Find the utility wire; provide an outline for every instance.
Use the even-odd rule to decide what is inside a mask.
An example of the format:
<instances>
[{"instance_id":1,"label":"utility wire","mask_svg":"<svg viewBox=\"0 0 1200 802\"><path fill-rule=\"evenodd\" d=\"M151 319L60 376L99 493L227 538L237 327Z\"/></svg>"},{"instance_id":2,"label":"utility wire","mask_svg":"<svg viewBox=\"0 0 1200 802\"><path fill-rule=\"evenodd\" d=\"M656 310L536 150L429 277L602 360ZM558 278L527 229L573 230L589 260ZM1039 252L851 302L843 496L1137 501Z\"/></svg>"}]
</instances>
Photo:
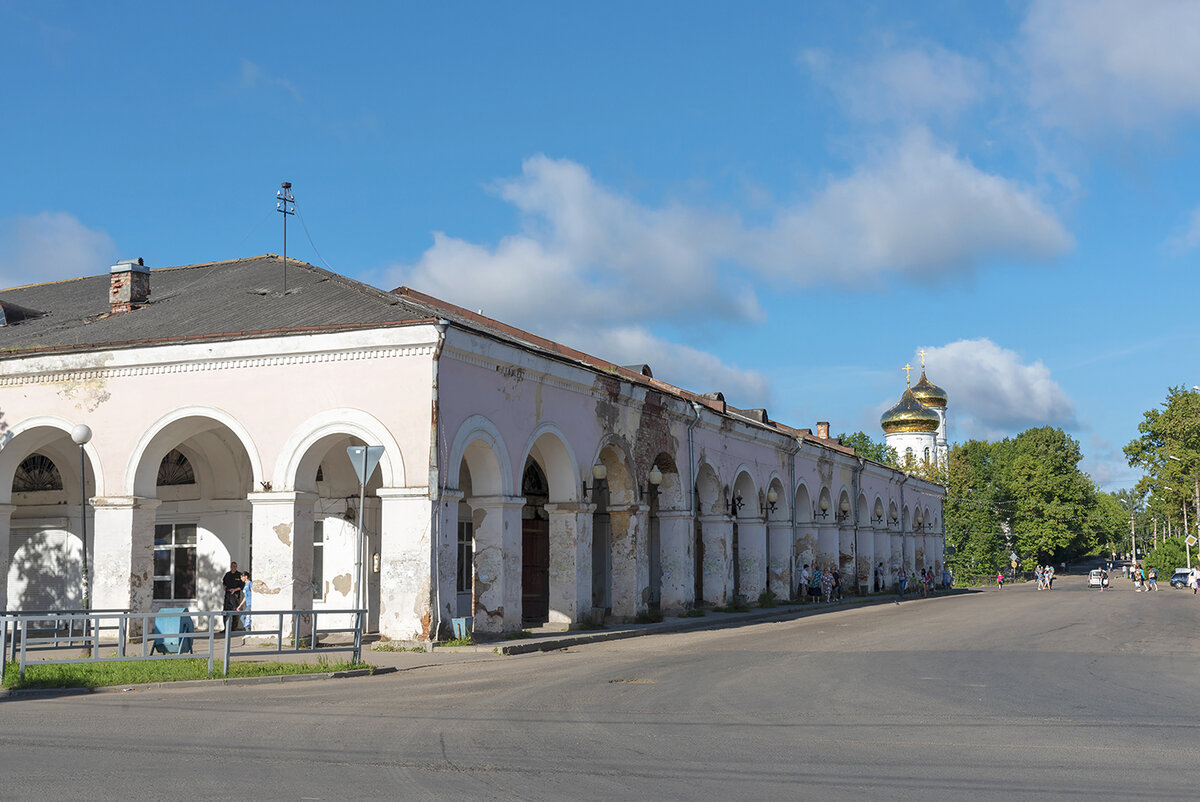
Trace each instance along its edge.
<instances>
[{"instance_id":1,"label":"utility wire","mask_svg":"<svg viewBox=\"0 0 1200 802\"><path fill-rule=\"evenodd\" d=\"M327 262L316 247L307 228L302 212L297 211L298 216L299 216L309 242L314 252L321 260L325 267L331 272L337 272Z\"/></svg>"},{"instance_id":2,"label":"utility wire","mask_svg":"<svg viewBox=\"0 0 1200 802\"><path fill-rule=\"evenodd\" d=\"M240 249L267 219L274 210L272 209L267 212L267 213L235 247L232 253L232 258L241 258Z\"/></svg>"}]
</instances>

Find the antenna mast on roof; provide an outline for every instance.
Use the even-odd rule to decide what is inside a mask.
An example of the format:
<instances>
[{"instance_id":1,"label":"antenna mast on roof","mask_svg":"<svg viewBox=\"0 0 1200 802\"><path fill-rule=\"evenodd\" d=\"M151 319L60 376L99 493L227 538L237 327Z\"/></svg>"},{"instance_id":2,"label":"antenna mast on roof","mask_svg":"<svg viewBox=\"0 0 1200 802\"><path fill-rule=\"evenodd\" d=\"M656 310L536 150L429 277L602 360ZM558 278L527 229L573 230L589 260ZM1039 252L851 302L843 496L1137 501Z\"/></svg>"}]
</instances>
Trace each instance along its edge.
<instances>
[{"instance_id":1,"label":"antenna mast on roof","mask_svg":"<svg viewBox=\"0 0 1200 802\"><path fill-rule=\"evenodd\" d=\"M287 269L286 252L287 218L295 213L294 209L295 205L294 197L291 191L292 183L285 181L281 183L281 188L277 193L277 211L283 215L283 293L286 297L287 289Z\"/></svg>"}]
</instances>

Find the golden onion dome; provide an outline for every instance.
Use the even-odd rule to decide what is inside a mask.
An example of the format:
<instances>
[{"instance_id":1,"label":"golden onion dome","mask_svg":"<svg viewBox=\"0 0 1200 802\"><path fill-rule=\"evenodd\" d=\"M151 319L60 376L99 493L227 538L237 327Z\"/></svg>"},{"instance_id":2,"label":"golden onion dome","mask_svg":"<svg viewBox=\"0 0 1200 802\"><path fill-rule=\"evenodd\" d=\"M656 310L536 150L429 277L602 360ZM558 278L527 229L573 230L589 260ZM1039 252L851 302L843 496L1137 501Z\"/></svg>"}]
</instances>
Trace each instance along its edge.
<instances>
[{"instance_id":1,"label":"golden onion dome","mask_svg":"<svg viewBox=\"0 0 1200 802\"><path fill-rule=\"evenodd\" d=\"M881 415L881 425L885 433L916 432L935 432L938 428L940 420L936 412L920 402L914 394L914 388L907 388L899 403Z\"/></svg>"},{"instance_id":2,"label":"golden onion dome","mask_svg":"<svg viewBox=\"0 0 1200 802\"><path fill-rule=\"evenodd\" d=\"M920 381L911 388L913 394L920 403L927 407L933 407L942 408L946 407L948 399L946 391L929 381L923 367Z\"/></svg>"}]
</instances>

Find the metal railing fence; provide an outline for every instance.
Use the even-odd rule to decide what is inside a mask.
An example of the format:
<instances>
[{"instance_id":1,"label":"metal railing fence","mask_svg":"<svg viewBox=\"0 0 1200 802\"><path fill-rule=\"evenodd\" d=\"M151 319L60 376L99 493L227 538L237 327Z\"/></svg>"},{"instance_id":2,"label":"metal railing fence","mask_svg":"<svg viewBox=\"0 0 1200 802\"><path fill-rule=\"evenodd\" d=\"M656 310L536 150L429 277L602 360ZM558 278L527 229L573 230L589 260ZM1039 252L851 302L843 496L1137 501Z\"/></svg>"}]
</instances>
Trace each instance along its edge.
<instances>
[{"instance_id":1,"label":"metal railing fence","mask_svg":"<svg viewBox=\"0 0 1200 802\"><path fill-rule=\"evenodd\" d=\"M22 682L29 662L45 665L207 658L210 675L219 653L224 675L228 675L232 655L230 630L235 621L248 617L252 626L241 634L250 638L274 638L274 648L238 649L236 658L265 657L274 655L351 652L354 664L360 661L365 610L342 610L202 611L133 613L126 611L40 611L0 614L0 682L9 662L17 662ZM188 625L175 627L180 631L156 631L156 622L167 619L189 619ZM319 626L319 620L340 615L353 617L353 626ZM324 636L352 634L351 644L319 643ZM176 654L165 651L167 640L187 640ZM274 628L253 628L253 621L276 619ZM83 651L80 657L43 657L69 651ZM140 653L129 654L129 645L140 645ZM206 651L193 650L195 645L207 643ZM202 629L196 628L196 618L207 625ZM224 622L224 633L216 632L219 623ZM56 622L53 631L44 625L50 621ZM156 653L155 645L164 644L162 653Z\"/></svg>"}]
</instances>

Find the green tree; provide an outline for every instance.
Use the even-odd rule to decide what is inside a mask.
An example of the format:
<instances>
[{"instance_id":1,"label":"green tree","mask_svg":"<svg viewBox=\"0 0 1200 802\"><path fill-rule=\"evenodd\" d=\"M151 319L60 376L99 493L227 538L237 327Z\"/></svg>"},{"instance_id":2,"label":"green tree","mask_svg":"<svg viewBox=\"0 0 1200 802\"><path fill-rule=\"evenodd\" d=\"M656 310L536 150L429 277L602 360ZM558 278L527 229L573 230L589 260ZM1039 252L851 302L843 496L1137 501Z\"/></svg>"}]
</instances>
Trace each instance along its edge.
<instances>
[{"instance_id":1,"label":"green tree","mask_svg":"<svg viewBox=\"0 0 1200 802\"><path fill-rule=\"evenodd\" d=\"M862 431L856 431L849 434L844 433L837 436L842 445L848 446L854 449L858 455L870 460L894 467L899 467L897 454L894 448L887 446L884 441L876 441Z\"/></svg>"},{"instance_id":2,"label":"green tree","mask_svg":"<svg viewBox=\"0 0 1200 802\"><path fill-rule=\"evenodd\" d=\"M1003 494L995 479L995 468L992 455L992 445L984 441L973 440L951 448L947 471L947 494L944 517L946 550L946 560L956 575L963 578L989 576L1005 565L1006 551L1000 513Z\"/></svg>"},{"instance_id":3,"label":"green tree","mask_svg":"<svg viewBox=\"0 0 1200 802\"><path fill-rule=\"evenodd\" d=\"M1124 447L1130 466L1143 468L1145 475L1136 488L1143 495L1148 496L1151 515L1158 518L1162 528L1170 523L1172 529L1182 530L1185 516L1190 512L1189 529L1195 530L1195 516L1199 512L1194 505L1195 478L1200 469L1200 392L1179 387L1171 387L1161 409L1147 410L1138 428L1139 436Z\"/></svg>"},{"instance_id":4,"label":"green tree","mask_svg":"<svg viewBox=\"0 0 1200 802\"><path fill-rule=\"evenodd\" d=\"M1096 545L1097 527L1092 518L1097 505L1095 489L1091 479L1077 469L1082 456L1078 442L1057 427L1042 427L1024 431L1010 442L1009 457L1001 469L1001 480L1011 501L1010 523L1017 552L1026 571L1037 564L1067 560L1091 551Z\"/></svg>"}]
</instances>

